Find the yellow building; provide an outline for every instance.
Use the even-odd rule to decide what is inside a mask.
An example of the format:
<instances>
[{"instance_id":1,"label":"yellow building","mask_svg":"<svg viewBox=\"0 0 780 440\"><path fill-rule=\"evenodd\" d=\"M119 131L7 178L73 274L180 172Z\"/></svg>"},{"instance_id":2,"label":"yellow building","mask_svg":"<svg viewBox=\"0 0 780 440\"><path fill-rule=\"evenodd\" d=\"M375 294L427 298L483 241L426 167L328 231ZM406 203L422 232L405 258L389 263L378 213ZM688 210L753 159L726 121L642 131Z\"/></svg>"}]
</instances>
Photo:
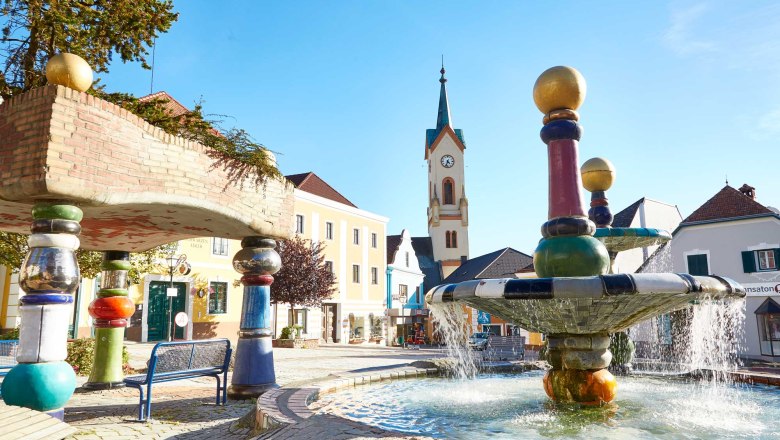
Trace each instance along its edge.
<instances>
[{"instance_id":1,"label":"yellow building","mask_svg":"<svg viewBox=\"0 0 780 440\"><path fill-rule=\"evenodd\" d=\"M381 339L385 333L386 286L385 273L387 265L386 256L386 229L388 218L360 209L315 174L311 172L287 176L294 186L295 214L295 232L305 238L323 242L326 263L331 267L336 276L336 293L318 309L296 309L297 323L302 325L305 337L322 339L328 342L355 343ZM287 305L278 304L275 309L275 328L277 334L294 319Z\"/></svg>"}]
</instances>

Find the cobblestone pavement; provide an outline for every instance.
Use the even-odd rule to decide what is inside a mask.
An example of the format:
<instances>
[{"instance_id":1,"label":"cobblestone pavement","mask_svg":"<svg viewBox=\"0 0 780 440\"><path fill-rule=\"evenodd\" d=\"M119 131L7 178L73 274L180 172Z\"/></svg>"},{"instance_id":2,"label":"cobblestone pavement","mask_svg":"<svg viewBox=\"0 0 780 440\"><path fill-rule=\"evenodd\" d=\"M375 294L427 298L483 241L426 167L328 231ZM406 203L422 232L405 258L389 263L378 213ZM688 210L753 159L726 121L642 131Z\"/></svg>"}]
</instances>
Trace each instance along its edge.
<instances>
[{"instance_id":1,"label":"cobblestone pavement","mask_svg":"<svg viewBox=\"0 0 780 440\"><path fill-rule=\"evenodd\" d=\"M137 423L138 390L129 388L92 392L77 391L66 406L65 421L79 430L70 439L86 440L153 439L175 438L180 439L243 439L248 437L249 429L239 427L237 421L252 409L254 401L229 401L225 407L215 405L216 381L210 377L157 384L153 386L152 421ZM328 344L316 349L275 349L274 354L277 383L282 386L323 377L336 372L405 364L422 359L441 356L443 352L433 349L412 350L369 345L351 346ZM318 416L305 423L267 434L264 438L294 439L389 438L373 428L333 416ZM143 369L154 344L133 344L128 345L131 366ZM80 383L86 382L86 377L79 377Z\"/></svg>"}]
</instances>

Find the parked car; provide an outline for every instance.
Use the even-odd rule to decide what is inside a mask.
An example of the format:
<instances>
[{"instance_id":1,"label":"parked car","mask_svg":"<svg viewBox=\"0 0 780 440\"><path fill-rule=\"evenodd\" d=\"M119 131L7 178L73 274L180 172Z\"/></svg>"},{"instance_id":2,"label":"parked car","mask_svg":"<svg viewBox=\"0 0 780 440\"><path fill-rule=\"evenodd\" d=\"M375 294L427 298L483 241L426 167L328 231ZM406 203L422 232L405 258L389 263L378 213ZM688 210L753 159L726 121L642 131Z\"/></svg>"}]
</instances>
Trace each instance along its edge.
<instances>
[{"instance_id":1,"label":"parked car","mask_svg":"<svg viewBox=\"0 0 780 440\"><path fill-rule=\"evenodd\" d=\"M468 340L468 345L471 349L476 350L485 350L487 347L489 338L492 335L488 332L479 332L471 335Z\"/></svg>"}]
</instances>

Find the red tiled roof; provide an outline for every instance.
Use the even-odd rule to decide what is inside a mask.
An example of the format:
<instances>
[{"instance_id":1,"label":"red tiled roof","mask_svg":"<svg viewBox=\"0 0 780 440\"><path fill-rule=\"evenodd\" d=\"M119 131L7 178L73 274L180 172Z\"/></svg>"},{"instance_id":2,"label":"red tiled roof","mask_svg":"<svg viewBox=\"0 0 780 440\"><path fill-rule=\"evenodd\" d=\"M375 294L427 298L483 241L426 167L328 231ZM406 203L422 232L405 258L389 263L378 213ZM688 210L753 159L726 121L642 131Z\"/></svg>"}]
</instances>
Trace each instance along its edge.
<instances>
[{"instance_id":1,"label":"red tiled roof","mask_svg":"<svg viewBox=\"0 0 780 440\"><path fill-rule=\"evenodd\" d=\"M773 212L764 206L730 186L727 185L687 217L682 223L688 223L713 220L719 220L753 215L768 214L773 214Z\"/></svg>"},{"instance_id":2,"label":"red tiled roof","mask_svg":"<svg viewBox=\"0 0 780 440\"><path fill-rule=\"evenodd\" d=\"M165 91L162 91L147 95L137 99L141 102L150 101L156 99L164 101L163 105L168 113L170 113L172 117L177 117L189 112L189 109L180 103Z\"/></svg>"},{"instance_id":3,"label":"red tiled roof","mask_svg":"<svg viewBox=\"0 0 780 440\"><path fill-rule=\"evenodd\" d=\"M328 184L318 176L312 172L304 173L285 176L297 189L344 204L353 207L358 208L356 206Z\"/></svg>"}]
</instances>

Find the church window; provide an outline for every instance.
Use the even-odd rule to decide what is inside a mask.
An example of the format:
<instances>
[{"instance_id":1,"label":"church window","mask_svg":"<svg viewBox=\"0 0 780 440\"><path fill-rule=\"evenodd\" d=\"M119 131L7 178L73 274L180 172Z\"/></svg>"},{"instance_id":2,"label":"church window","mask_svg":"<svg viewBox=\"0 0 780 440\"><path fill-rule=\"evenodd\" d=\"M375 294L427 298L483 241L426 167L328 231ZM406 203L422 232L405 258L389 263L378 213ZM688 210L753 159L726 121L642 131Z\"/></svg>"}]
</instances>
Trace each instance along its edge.
<instances>
[{"instance_id":1,"label":"church window","mask_svg":"<svg viewBox=\"0 0 780 440\"><path fill-rule=\"evenodd\" d=\"M450 205L454 204L454 197L453 180L450 178L445 178L442 186L444 202L442 203Z\"/></svg>"},{"instance_id":2,"label":"church window","mask_svg":"<svg viewBox=\"0 0 780 440\"><path fill-rule=\"evenodd\" d=\"M446 231L445 238L445 244L446 248L457 248L457 232L455 231Z\"/></svg>"}]
</instances>

